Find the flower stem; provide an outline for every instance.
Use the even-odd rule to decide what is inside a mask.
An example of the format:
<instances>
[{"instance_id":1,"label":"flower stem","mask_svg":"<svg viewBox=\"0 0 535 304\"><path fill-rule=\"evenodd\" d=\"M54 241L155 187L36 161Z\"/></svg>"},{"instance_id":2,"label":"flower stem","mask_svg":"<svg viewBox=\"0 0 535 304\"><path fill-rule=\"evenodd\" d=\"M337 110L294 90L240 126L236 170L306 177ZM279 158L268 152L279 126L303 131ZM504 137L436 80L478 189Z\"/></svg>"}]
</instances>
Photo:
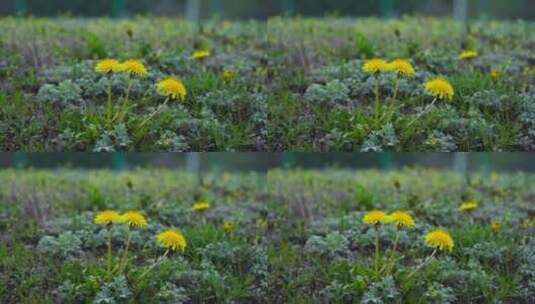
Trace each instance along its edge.
<instances>
[{"instance_id":1,"label":"flower stem","mask_svg":"<svg viewBox=\"0 0 535 304\"><path fill-rule=\"evenodd\" d=\"M375 228L376 232L375 249L375 276L378 277L379 273L379 264L380 246L380 235L378 227L377 228L377 224Z\"/></svg>"},{"instance_id":2,"label":"flower stem","mask_svg":"<svg viewBox=\"0 0 535 304\"><path fill-rule=\"evenodd\" d=\"M437 249L435 249L431 255L421 264L412 272L407 276L406 280L410 279L413 275L417 273L421 268L428 264L435 255L437 253Z\"/></svg>"},{"instance_id":3,"label":"flower stem","mask_svg":"<svg viewBox=\"0 0 535 304\"><path fill-rule=\"evenodd\" d=\"M123 257L120 265L123 265L119 268L123 271L125 270L127 265L128 259L128 253L129 247L131 240L132 233L130 229L129 228L127 240L124 253L123 252Z\"/></svg>"},{"instance_id":4,"label":"flower stem","mask_svg":"<svg viewBox=\"0 0 535 304\"><path fill-rule=\"evenodd\" d=\"M107 113L107 123L109 130L112 126L112 80L110 76L108 87L108 94Z\"/></svg>"},{"instance_id":5,"label":"flower stem","mask_svg":"<svg viewBox=\"0 0 535 304\"><path fill-rule=\"evenodd\" d=\"M432 106L436 103L437 99L438 98L435 98L432 103L425 108L416 118L407 125L407 129L408 128L414 124L417 121L425 114L430 110Z\"/></svg>"},{"instance_id":6,"label":"flower stem","mask_svg":"<svg viewBox=\"0 0 535 304\"><path fill-rule=\"evenodd\" d=\"M152 265L144 272L137 278L138 283L144 276L145 276L154 268L158 265L166 258L169 253L169 249L167 249L165 253Z\"/></svg>"},{"instance_id":7,"label":"flower stem","mask_svg":"<svg viewBox=\"0 0 535 304\"><path fill-rule=\"evenodd\" d=\"M377 74L376 78L375 97L376 95L375 104L375 123L376 127L379 127L380 123L380 80Z\"/></svg>"},{"instance_id":8,"label":"flower stem","mask_svg":"<svg viewBox=\"0 0 535 304\"><path fill-rule=\"evenodd\" d=\"M140 129L147 123L162 110L165 105L167 105L168 101L169 101L169 97L167 97L164 103L158 107L158 109L149 115L138 127Z\"/></svg>"},{"instance_id":9,"label":"flower stem","mask_svg":"<svg viewBox=\"0 0 535 304\"><path fill-rule=\"evenodd\" d=\"M399 89L399 76L397 76L396 79L395 83L395 87L393 97L393 101L396 101L397 99L397 97Z\"/></svg>"},{"instance_id":10,"label":"flower stem","mask_svg":"<svg viewBox=\"0 0 535 304\"><path fill-rule=\"evenodd\" d=\"M107 275L109 279L111 277L111 273L112 255L112 232L111 228L109 229L108 230L108 248L107 267Z\"/></svg>"}]
</instances>

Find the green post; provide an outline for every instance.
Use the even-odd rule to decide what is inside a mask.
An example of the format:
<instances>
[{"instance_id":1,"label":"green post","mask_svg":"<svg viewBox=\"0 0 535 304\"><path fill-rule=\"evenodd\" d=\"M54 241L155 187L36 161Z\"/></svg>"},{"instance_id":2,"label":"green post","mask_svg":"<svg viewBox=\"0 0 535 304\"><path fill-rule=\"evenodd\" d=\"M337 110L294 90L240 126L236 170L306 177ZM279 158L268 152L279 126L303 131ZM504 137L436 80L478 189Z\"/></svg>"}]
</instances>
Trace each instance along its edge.
<instances>
[{"instance_id":1,"label":"green post","mask_svg":"<svg viewBox=\"0 0 535 304\"><path fill-rule=\"evenodd\" d=\"M380 2L380 6L381 16L386 19L394 17L394 0L381 0Z\"/></svg>"},{"instance_id":2,"label":"green post","mask_svg":"<svg viewBox=\"0 0 535 304\"><path fill-rule=\"evenodd\" d=\"M468 4L467 0L454 0L453 7L453 9L454 17L457 21L465 23L467 21L468 13Z\"/></svg>"},{"instance_id":3,"label":"green post","mask_svg":"<svg viewBox=\"0 0 535 304\"><path fill-rule=\"evenodd\" d=\"M482 17L488 17L490 13L490 1L488 0L478 0L478 15Z\"/></svg>"},{"instance_id":4,"label":"green post","mask_svg":"<svg viewBox=\"0 0 535 304\"><path fill-rule=\"evenodd\" d=\"M16 0L15 3L16 16L22 16L26 14L28 10L27 1L25 0Z\"/></svg>"},{"instance_id":5,"label":"green post","mask_svg":"<svg viewBox=\"0 0 535 304\"><path fill-rule=\"evenodd\" d=\"M384 152L379 154L379 162L382 170L390 170L394 169L395 165L393 154L390 152Z\"/></svg>"},{"instance_id":6,"label":"green post","mask_svg":"<svg viewBox=\"0 0 535 304\"><path fill-rule=\"evenodd\" d=\"M201 12L201 5L200 0L187 0L186 5L186 15L188 20L194 23L198 23L200 22Z\"/></svg>"},{"instance_id":7,"label":"green post","mask_svg":"<svg viewBox=\"0 0 535 304\"><path fill-rule=\"evenodd\" d=\"M210 3L210 8L211 16L216 16L221 17L224 15L224 11L223 0L211 0Z\"/></svg>"},{"instance_id":8,"label":"green post","mask_svg":"<svg viewBox=\"0 0 535 304\"><path fill-rule=\"evenodd\" d=\"M489 176L492 169L492 165L489 153L479 153L479 157L480 169L482 173L483 176L487 177Z\"/></svg>"},{"instance_id":9,"label":"green post","mask_svg":"<svg viewBox=\"0 0 535 304\"><path fill-rule=\"evenodd\" d=\"M290 168L294 166L295 164L295 154L291 152L284 152L282 158L282 166L285 168Z\"/></svg>"},{"instance_id":10,"label":"green post","mask_svg":"<svg viewBox=\"0 0 535 304\"><path fill-rule=\"evenodd\" d=\"M112 16L116 18L123 17L126 15L126 0L115 0L113 1Z\"/></svg>"},{"instance_id":11,"label":"green post","mask_svg":"<svg viewBox=\"0 0 535 304\"><path fill-rule=\"evenodd\" d=\"M125 153L121 153L117 152L119 153L113 153L112 159L113 165L114 170L121 171L125 170L127 167L127 158Z\"/></svg>"},{"instance_id":12,"label":"green post","mask_svg":"<svg viewBox=\"0 0 535 304\"><path fill-rule=\"evenodd\" d=\"M296 6L295 4L295 0L282 0L282 6L284 14L289 15L294 15Z\"/></svg>"},{"instance_id":13,"label":"green post","mask_svg":"<svg viewBox=\"0 0 535 304\"><path fill-rule=\"evenodd\" d=\"M27 164L27 154L23 152L16 152L14 158L14 162L15 168L20 169L24 168Z\"/></svg>"}]
</instances>

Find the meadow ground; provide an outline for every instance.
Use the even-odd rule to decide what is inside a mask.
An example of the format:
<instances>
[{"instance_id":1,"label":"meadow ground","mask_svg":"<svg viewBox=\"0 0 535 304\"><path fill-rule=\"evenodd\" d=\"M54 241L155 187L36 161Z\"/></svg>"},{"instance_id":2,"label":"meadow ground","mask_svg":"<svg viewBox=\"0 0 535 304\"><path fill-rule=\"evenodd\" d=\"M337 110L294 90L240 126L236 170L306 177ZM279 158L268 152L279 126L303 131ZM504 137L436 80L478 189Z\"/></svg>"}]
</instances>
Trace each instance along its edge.
<instances>
[{"instance_id":1,"label":"meadow ground","mask_svg":"<svg viewBox=\"0 0 535 304\"><path fill-rule=\"evenodd\" d=\"M466 30L461 24L445 19L423 18L407 18L389 21L374 19L275 19L268 21L268 33L270 44L270 85L268 142L271 149L279 151L502 151L531 150L535 149L535 56L533 50L535 43L535 24L527 22L472 21ZM372 58L384 59L389 63L396 59L406 59L415 71L398 66L398 74L384 70L372 74L363 70L366 61ZM452 85L454 96L437 99L424 85L435 78L443 78Z\"/></svg>"},{"instance_id":2,"label":"meadow ground","mask_svg":"<svg viewBox=\"0 0 535 304\"><path fill-rule=\"evenodd\" d=\"M139 17L120 20L60 18L56 19L0 19L0 148L5 151L403 151L522 151L535 149L535 58L532 50L535 45L535 23L520 21L503 22L482 20L470 22L468 29L448 19L413 17L394 20L327 18L272 18L266 22L208 21L200 29L180 19ZM375 74L363 71L366 60L379 57L389 62L399 58L408 60L415 73L397 74L385 70ZM122 61L136 58L148 70L105 70L95 71L95 65L107 57ZM435 97L437 87L430 91L424 84L436 78L443 78L452 86L448 93ZM184 84L186 94L176 86L158 87L158 82L174 76ZM176 94L169 99L169 89ZM465 50L469 56L459 57Z\"/></svg>"},{"instance_id":3,"label":"meadow ground","mask_svg":"<svg viewBox=\"0 0 535 304\"><path fill-rule=\"evenodd\" d=\"M1 171L0 176L0 274L0 302L5 303L133 303L204 303L208 302L283 303L531 303L535 297L535 243L534 174L475 174L464 176L448 171L409 169L391 172L328 170L324 171L278 170L256 174L204 173L200 182L189 173L151 169L124 172L60 170L56 171ZM100 213L105 210L114 210L120 214ZM169 229L178 229L172 234L161 234ZM141 214L124 214L133 210Z\"/></svg>"}]
</instances>

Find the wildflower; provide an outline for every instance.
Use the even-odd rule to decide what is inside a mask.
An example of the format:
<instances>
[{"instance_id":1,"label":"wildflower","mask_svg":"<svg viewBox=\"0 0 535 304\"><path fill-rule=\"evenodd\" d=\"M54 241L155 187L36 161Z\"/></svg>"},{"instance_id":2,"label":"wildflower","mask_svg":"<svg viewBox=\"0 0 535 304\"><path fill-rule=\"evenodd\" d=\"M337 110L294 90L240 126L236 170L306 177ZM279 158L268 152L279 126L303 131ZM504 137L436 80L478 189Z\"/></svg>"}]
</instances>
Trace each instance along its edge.
<instances>
[{"instance_id":1,"label":"wildflower","mask_svg":"<svg viewBox=\"0 0 535 304\"><path fill-rule=\"evenodd\" d=\"M157 83L156 87L159 93L163 95L172 99L184 100L187 95L186 89L182 81L172 77L171 77Z\"/></svg>"},{"instance_id":2,"label":"wildflower","mask_svg":"<svg viewBox=\"0 0 535 304\"><path fill-rule=\"evenodd\" d=\"M124 219L120 214L114 211L105 211L96 215L95 219L94 220L95 223L101 225L109 225L114 224L121 223L125 220Z\"/></svg>"},{"instance_id":3,"label":"wildflower","mask_svg":"<svg viewBox=\"0 0 535 304\"><path fill-rule=\"evenodd\" d=\"M411 63L407 60L401 59L397 59L390 63L389 66L390 71L391 71L395 73L400 76L404 76L410 78L414 77L416 73L414 68Z\"/></svg>"},{"instance_id":4,"label":"wildflower","mask_svg":"<svg viewBox=\"0 0 535 304\"><path fill-rule=\"evenodd\" d=\"M502 75L501 71L497 70L493 70L490 72L490 76L492 80L496 82L500 80L502 76Z\"/></svg>"},{"instance_id":5,"label":"wildflower","mask_svg":"<svg viewBox=\"0 0 535 304\"><path fill-rule=\"evenodd\" d=\"M228 83L229 82L230 82L234 79L235 75L233 71L227 69L223 71L223 75L222 76L224 81Z\"/></svg>"},{"instance_id":6,"label":"wildflower","mask_svg":"<svg viewBox=\"0 0 535 304\"><path fill-rule=\"evenodd\" d=\"M178 230L171 229L161 233L157 236L157 240L160 244L162 246L168 249L176 251L178 250L184 252L187 246L187 242L183 234Z\"/></svg>"},{"instance_id":7,"label":"wildflower","mask_svg":"<svg viewBox=\"0 0 535 304\"><path fill-rule=\"evenodd\" d=\"M468 201L464 203L457 209L462 212L467 212L467 213L471 212L475 210L479 207L479 204L477 202L473 201Z\"/></svg>"},{"instance_id":8,"label":"wildflower","mask_svg":"<svg viewBox=\"0 0 535 304\"><path fill-rule=\"evenodd\" d=\"M491 229L495 234L499 233L502 227L501 223L497 222L493 222L491 225Z\"/></svg>"},{"instance_id":9,"label":"wildflower","mask_svg":"<svg viewBox=\"0 0 535 304\"><path fill-rule=\"evenodd\" d=\"M437 78L427 82L425 85L425 88L428 93L437 98L442 99L452 100L455 93L453 87L449 81L445 79L441 78Z\"/></svg>"},{"instance_id":10,"label":"wildflower","mask_svg":"<svg viewBox=\"0 0 535 304\"><path fill-rule=\"evenodd\" d=\"M476 58L479 57L479 53L476 51L464 51L460 54L459 59L464 60L471 60Z\"/></svg>"},{"instance_id":11,"label":"wildflower","mask_svg":"<svg viewBox=\"0 0 535 304\"><path fill-rule=\"evenodd\" d=\"M377 74L390 71L390 66L385 60L381 59L371 59L373 60L368 60L363 66L362 70L367 73L372 74Z\"/></svg>"},{"instance_id":12,"label":"wildflower","mask_svg":"<svg viewBox=\"0 0 535 304\"><path fill-rule=\"evenodd\" d=\"M146 218L140 212L134 211L129 211L131 212L127 212L121 216L124 218L124 222L130 227L139 228L145 229L148 225Z\"/></svg>"},{"instance_id":13,"label":"wildflower","mask_svg":"<svg viewBox=\"0 0 535 304\"><path fill-rule=\"evenodd\" d=\"M234 223L226 221L227 222L224 222L223 226L223 230L227 233L232 233L235 229L236 228Z\"/></svg>"},{"instance_id":14,"label":"wildflower","mask_svg":"<svg viewBox=\"0 0 535 304\"><path fill-rule=\"evenodd\" d=\"M109 74L119 72L121 71L121 67L120 63L116 60L112 59L107 59L99 61L95 66L94 69L97 73L105 74Z\"/></svg>"},{"instance_id":15,"label":"wildflower","mask_svg":"<svg viewBox=\"0 0 535 304\"><path fill-rule=\"evenodd\" d=\"M389 216L391 220L391 222L395 224L398 228L402 228L404 227L410 229L416 228L415 227L415 222L413 218L409 213L401 211L398 211L393 213Z\"/></svg>"},{"instance_id":16,"label":"wildflower","mask_svg":"<svg viewBox=\"0 0 535 304\"><path fill-rule=\"evenodd\" d=\"M385 212L379 211L372 211L367 213L366 213L363 218L363 223L369 225L377 225L383 223L387 223L391 221L391 218L387 216Z\"/></svg>"},{"instance_id":17,"label":"wildflower","mask_svg":"<svg viewBox=\"0 0 535 304\"><path fill-rule=\"evenodd\" d=\"M199 203L195 203L192 207L191 210L197 212L203 212L210 208L211 208L211 204L207 202L197 202Z\"/></svg>"},{"instance_id":18,"label":"wildflower","mask_svg":"<svg viewBox=\"0 0 535 304\"><path fill-rule=\"evenodd\" d=\"M131 59L133 60L128 60L122 63L120 66L121 71L126 73L130 75L135 75L140 77L144 77L148 76L148 71L144 64L139 60L137 60Z\"/></svg>"},{"instance_id":19,"label":"wildflower","mask_svg":"<svg viewBox=\"0 0 535 304\"><path fill-rule=\"evenodd\" d=\"M454 246L454 242L452 238L448 232L443 230L436 230L429 233L425 236L425 241L427 245L427 246L444 251L448 251L450 252L452 251Z\"/></svg>"},{"instance_id":20,"label":"wildflower","mask_svg":"<svg viewBox=\"0 0 535 304\"><path fill-rule=\"evenodd\" d=\"M211 56L211 55L210 51L206 51L207 50L203 51L196 51L192 54L192 58L198 60L203 60Z\"/></svg>"}]
</instances>

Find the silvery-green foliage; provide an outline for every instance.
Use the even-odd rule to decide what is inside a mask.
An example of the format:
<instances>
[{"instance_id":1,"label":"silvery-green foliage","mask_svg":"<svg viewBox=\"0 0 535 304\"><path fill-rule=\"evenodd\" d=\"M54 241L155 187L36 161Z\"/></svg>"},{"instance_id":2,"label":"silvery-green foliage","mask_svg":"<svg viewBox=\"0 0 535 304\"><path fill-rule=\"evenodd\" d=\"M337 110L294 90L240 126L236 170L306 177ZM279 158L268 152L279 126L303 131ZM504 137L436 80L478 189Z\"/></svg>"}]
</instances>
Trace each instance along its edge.
<instances>
[{"instance_id":1,"label":"silvery-green foliage","mask_svg":"<svg viewBox=\"0 0 535 304\"><path fill-rule=\"evenodd\" d=\"M198 249L199 254L204 258L208 259L213 262L224 263L233 263L241 256L245 253L240 247L234 246L228 242L223 241L221 242L211 243L207 245L203 248Z\"/></svg>"},{"instance_id":2,"label":"silvery-green foliage","mask_svg":"<svg viewBox=\"0 0 535 304\"><path fill-rule=\"evenodd\" d=\"M485 263L489 264L500 263L504 258L507 253L507 248L499 245L494 242L483 242L479 243L475 243L472 247L466 248L466 254L472 258L476 259L481 263Z\"/></svg>"},{"instance_id":3,"label":"silvery-green foliage","mask_svg":"<svg viewBox=\"0 0 535 304\"><path fill-rule=\"evenodd\" d=\"M433 130L428 136L426 140L425 140L423 144L425 149L430 151L443 152L451 152L457 150L457 146L455 143L455 139L450 135L445 134L441 131Z\"/></svg>"},{"instance_id":4,"label":"silvery-green foliage","mask_svg":"<svg viewBox=\"0 0 535 304\"><path fill-rule=\"evenodd\" d=\"M307 252L315 254L323 255L331 258L345 256L348 252L349 241L345 236L336 231L330 233L324 237L320 236L311 236L307 241L304 248Z\"/></svg>"},{"instance_id":5,"label":"silvery-green foliage","mask_svg":"<svg viewBox=\"0 0 535 304\"><path fill-rule=\"evenodd\" d=\"M457 302L457 298L453 289L449 287L443 285L437 282L433 282L427 289L423 296L423 300L428 303L432 303L449 304Z\"/></svg>"},{"instance_id":6,"label":"silvery-green foliage","mask_svg":"<svg viewBox=\"0 0 535 304\"><path fill-rule=\"evenodd\" d=\"M319 292L319 294L325 303L350 303L354 302L352 291L352 287L350 285L341 283L335 280Z\"/></svg>"},{"instance_id":7,"label":"silvery-green foliage","mask_svg":"<svg viewBox=\"0 0 535 304\"><path fill-rule=\"evenodd\" d=\"M507 106L511 99L508 95L499 94L494 90L486 90L480 91L475 93L471 96L467 98L466 102L472 106L477 108L483 111L494 111L499 112L503 111L505 106Z\"/></svg>"},{"instance_id":8,"label":"silvery-green foliage","mask_svg":"<svg viewBox=\"0 0 535 304\"><path fill-rule=\"evenodd\" d=\"M397 137L396 132L392 124L388 123L388 124L384 125L381 130L376 130L371 133L368 138L363 144L361 151L364 152L380 152L388 149L393 148L399 143L399 139Z\"/></svg>"},{"instance_id":9,"label":"silvery-green foliage","mask_svg":"<svg viewBox=\"0 0 535 304\"><path fill-rule=\"evenodd\" d=\"M334 104L345 103L349 101L349 97L350 91L345 84L338 80L333 80L324 85L318 84L314 84L309 87L306 92L304 96L305 100L311 103L319 105L325 104L330 105Z\"/></svg>"},{"instance_id":10,"label":"silvery-green foliage","mask_svg":"<svg viewBox=\"0 0 535 304\"><path fill-rule=\"evenodd\" d=\"M43 85L40 89L37 95L37 100L44 102L49 102L54 103L61 106L78 105L83 101L81 95L81 88L70 80L64 80L57 85L47 84Z\"/></svg>"},{"instance_id":11,"label":"silvery-green foliage","mask_svg":"<svg viewBox=\"0 0 535 304\"><path fill-rule=\"evenodd\" d=\"M124 275L113 278L115 279L110 283L106 283L102 286L100 290L96 295L93 301L94 304L111 304L130 303L132 295L132 293L129 288L128 283Z\"/></svg>"},{"instance_id":12,"label":"silvery-green foliage","mask_svg":"<svg viewBox=\"0 0 535 304\"><path fill-rule=\"evenodd\" d=\"M524 277L524 281L525 283L523 287L523 292L527 298L531 298L535 297L535 240L532 240L525 245L522 251L522 262L519 268Z\"/></svg>"},{"instance_id":13,"label":"silvery-green foliage","mask_svg":"<svg viewBox=\"0 0 535 304\"><path fill-rule=\"evenodd\" d=\"M70 231L62 232L58 237L48 236L44 236L39 242L37 247L40 252L51 255L60 255L63 257L67 257L75 255L80 252L82 243L79 237L74 234Z\"/></svg>"},{"instance_id":14,"label":"silvery-green foliage","mask_svg":"<svg viewBox=\"0 0 535 304\"><path fill-rule=\"evenodd\" d=\"M267 247L260 245L254 247L252 258L253 258L253 264L250 269L251 273L255 276L255 283L253 289L253 291L257 298L262 298L265 294L268 289L268 280L269 276L268 267L269 261L267 251Z\"/></svg>"},{"instance_id":15,"label":"silvery-green foliage","mask_svg":"<svg viewBox=\"0 0 535 304\"><path fill-rule=\"evenodd\" d=\"M173 283L167 282L160 289L156 294L155 297L158 303L178 304L187 303L191 300L190 299L187 294L186 289L182 287L180 287Z\"/></svg>"},{"instance_id":16,"label":"silvery-green foliage","mask_svg":"<svg viewBox=\"0 0 535 304\"><path fill-rule=\"evenodd\" d=\"M100 140L95 144L94 152L112 152L117 151L126 150L132 142L128 134L128 131L125 124L119 124L111 131L106 131L102 134Z\"/></svg>"},{"instance_id":17,"label":"silvery-green foliage","mask_svg":"<svg viewBox=\"0 0 535 304\"><path fill-rule=\"evenodd\" d=\"M190 146L189 146L185 137L169 130L166 130L160 137L160 139L156 143L157 147L162 150L173 152L184 152L190 150Z\"/></svg>"},{"instance_id":18,"label":"silvery-green foliage","mask_svg":"<svg viewBox=\"0 0 535 304\"><path fill-rule=\"evenodd\" d=\"M382 281L373 283L363 297L361 303L366 304L372 304L395 303L401 303L400 293L396 285L396 283L393 277L389 275L383 278Z\"/></svg>"},{"instance_id":19,"label":"silvery-green foliage","mask_svg":"<svg viewBox=\"0 0 535 304\"><path fill-rule=\"evenodd\" d=\"M522 145L529 151L535 150L535 92L531 93L522 95L521 109L521 113L519 118L523 126L523 130L522 135L520 140Z\"/></svg>"}]
</instances>

